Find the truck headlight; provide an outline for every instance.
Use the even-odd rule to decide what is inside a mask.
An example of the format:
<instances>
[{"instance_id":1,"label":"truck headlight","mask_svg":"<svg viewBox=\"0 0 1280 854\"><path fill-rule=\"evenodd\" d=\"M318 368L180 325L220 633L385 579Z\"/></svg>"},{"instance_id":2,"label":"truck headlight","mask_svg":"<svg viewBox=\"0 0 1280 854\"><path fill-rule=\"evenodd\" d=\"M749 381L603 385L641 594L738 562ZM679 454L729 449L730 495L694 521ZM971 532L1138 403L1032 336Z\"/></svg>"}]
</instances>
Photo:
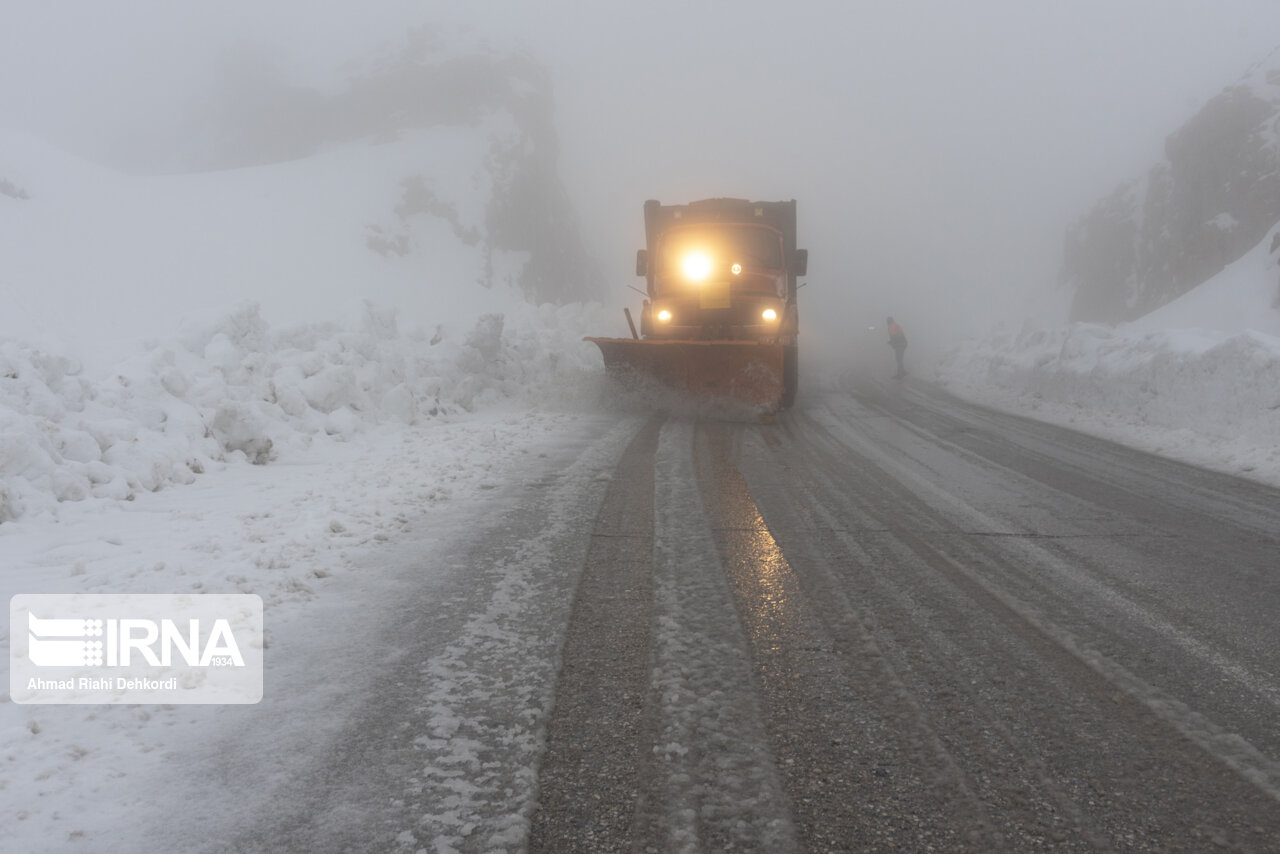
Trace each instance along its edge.
<instances>
[{"instance_id":1,"label":"truck headlight","mask_svg":"<svg viewBox=\"0 0 1280 854\"><path fill-rule=\"evenodd\" d=\"M670 311L666 309L662 309L657 312L657 317L659 321L664 323L668 322L672 319L672 315Z\"/></svg>"},{"instance_id":2,"label":"truck headlight","mask_svg":"<svg viewBox=\"0 0 1280 854\"><path fill-rule=\"evenodd\" d=\"M766 308L762 313L762 318L768 322L774 322L777 318L777 312L771 308Z\"/></svg>"},{"instance_id":3,"label":"truck headlight","mask_svg":"<svg viewBox=\"0 0 1280 854\"><path fill-rule=\"evenodd\" d=\"M710 275L712 268L711 258L703 252L692 252L684 257L682 264L682 271L687 278L693 281L702 281Z\"/></svg>"},{"instance_id":4,"label":"truck headlight","mask_svg":"<svg viewBox=\"0 0 1280 854\"><path fill-rule=\"evenodd\" d=\"M733 275L740 275L742 271L742 265L738 263L734 263L730 268Z\"/></svg>"}]
</instances>

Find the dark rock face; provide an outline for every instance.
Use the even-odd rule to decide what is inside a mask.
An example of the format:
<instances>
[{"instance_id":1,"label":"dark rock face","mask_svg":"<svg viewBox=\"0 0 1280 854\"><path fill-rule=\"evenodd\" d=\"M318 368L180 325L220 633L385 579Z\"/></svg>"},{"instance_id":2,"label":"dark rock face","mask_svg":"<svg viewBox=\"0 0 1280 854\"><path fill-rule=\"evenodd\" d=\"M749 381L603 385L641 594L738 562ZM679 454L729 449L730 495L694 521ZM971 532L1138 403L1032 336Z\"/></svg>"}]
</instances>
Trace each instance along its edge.
<instances>
[{"instance_id":1,"label":"dark rock face","mask_svg":"<svg viewBox=\"0 0 1280 854\"><path fill-rule=\"evenodd\" d=\"M1210 278L1258 244L1280 216L1280 50L1206 104L1200 112L1165 140L1165 161L1154 166L1145 178L1119 187L1067 231L1061 282L1075 290L1072 320L1114 322L1134 319L1184 294Z\"/></svg>"}]
</instances>

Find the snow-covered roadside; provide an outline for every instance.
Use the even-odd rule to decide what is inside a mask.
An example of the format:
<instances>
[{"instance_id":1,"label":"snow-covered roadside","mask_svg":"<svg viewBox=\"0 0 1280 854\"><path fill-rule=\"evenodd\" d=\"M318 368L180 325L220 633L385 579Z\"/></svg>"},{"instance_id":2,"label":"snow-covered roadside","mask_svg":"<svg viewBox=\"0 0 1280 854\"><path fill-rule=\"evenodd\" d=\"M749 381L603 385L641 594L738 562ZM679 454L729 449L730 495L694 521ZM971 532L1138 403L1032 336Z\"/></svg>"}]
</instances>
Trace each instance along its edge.
<instances>
[{"instance_id":1,"label":"snow-covered roadside","mask_svg":"<svg viewBox=\"0 0 1280 854\"><path fill-rule=\"evenodd\" d=\"M983 339L967 341L943 358L936 368L937 379L955 394L992 407L1062 425L1140 449L1274 485L1280 485L1280 289L1280 228L1278 224L1251 250L1212 279L1134 322L1116 327L1082 324L997 329Z\"/></svg>"},{"instance_id":2,"label":"snow-covered roadside","mask_svg":"<svg viewBox=\"0 0 1280 854\"><path fill-rule=\"evenodd\" d=\"M1172 330L1159 332L1079 324L1055 328L996 333L958 348L937 368L938 380L954 394L992 407L1054 423L1171 458L1280 486L1280 338L1255 331Z\"/></svg>"},{"instance_id":3,"label":"snow-covered roadside","mask_svg":"<svg viewBox=\"0 0 1280 854\"><path fill-rule=\"evenodd\" d=\"M308 638L335 638L317 623L357 629L412 586L417 597L438 586L466 583L471 568L441 565L437 558L441 545L473 533L477 513L496 513L509 486L545 474L548 458L613 421L609 416L521 407L430 420L425 424L370 429L359 438L265 466L233 465L207 473L188 486L138 494L133 501L89 501L61 505L57 517L21 527L10 523L0 541L3 598L32 588L45 592L250 592L262 595L266 608L268 694L279 684L313 683L315 690L284 705L301 714L297 721L273 720L274 734L250 707L184 706L64 706L0 704L0 814L6 822L6 845L23 851L92 850L125 850L134 831L159 832L129 825L150 818L161 797L162 764L209 748L243 719L256 731L244 744L306 743L341 722L340 707L350 701L340 679L323 667L300 681ZM263 780L238 788L234 779L249 763L226 757L188 770L197 776L228 774L227 784L203 787L226 794L225 803L197 805L183 822L249 806L237 803L238 792L262 787ZM406 548L418 555L410 577L403 566ZM178 839L191 834L175 828Z\"/></svg>"},{"instance_id":4,"label":"snow-covered roadside","mask_svg":"<svg viewBox=\"0 0 1280 854\"><path fill-rule=\"evenodd\" d=\"M472 567L440 558L448 543L474 536L525 478L551 478L556 461L619 422L597 406L604 374L598 351L580 337L610 327L594 305L530 305L520 285L530 252L504 249L488 235L489 213L508 193L504 157L523 144L518 121L500 109L483 117L337 146L309 158L213 173L137 177L87 163L22 134L1 132L0 287L7 309L0 316L0 589L6 602L16 593L256 593L265 604L266 698L257 706L25 706L0 702L0 808L5 850L129 850L137 832L187 843L238 805L234 782L254 753L294 750L345 721L355 694L325 670L333 655L358 656L332 627L372 637L385 605L430 601L434 590L480 587ZM228 795L163 816L157 781L177 779L168 762L184 762L184 773L226 782L191 789ZM272 791L274 781L258 781L253 791Z\"/></svg>"},{"instance_id":5,"label":"snow-covered roadside","mask_svg":"<svg viewBox=\"0 0 1280 854\"><path fill-rule=\"evenodd\" d=\"M597 309L590 307L533 307L512 301L512 314L484 314L470 327L401 332L394 312L366 304L361 319L352 325L316 324L272 330L253 303L184 334L149 342L122 363L89 372L65 355L0 338L0 522L59 515L60 506L88 499L130 500L139 493L192 482L206 470L243 462L266 464L347 440L378 424L416 424L512 398L547 399L601 374L594 348L578 339Z\"/></svg>"},{"instance_id":6,"label":"snow-covered roadside","mask_svg":"<svg viewBox=\"0 0 1280 854\"><path fill-rule=\"evenodd\" d=\"M430 560L437 546L465 535L504 492L547 465L546 456L598 427L603 371L594 347L579 340L596 309L588 306L536 307L511 300L505 312L423 331L401 331L393 313L367 305L355 322L272 329L252 305L169 338L145 342L123 364L85 369L64 355L10 340L0 342L0 504L0 593L121 592L245 592L263 597L267 638L267 691L305 657L298 651L317 635L312 622L336 618L353 628L352 608L366 619L410 585L419 597L469 571ZM213 745L212 735L251 717L261 741L261 719L234 707L94 706L22 706L7 701L0 708L0 807L14 851L62 850L78 840L86 850L128 850L121 827L142 818L157 800L158 763ZM308 696L328 712L303 707L312 736L341 720L343 693L332 686ZM424 556L410 577L394 556L409 548ZM192 773L220 773L212 761ZM8 630L0 640L7 661Z\"/></svg>"}]
</instances>

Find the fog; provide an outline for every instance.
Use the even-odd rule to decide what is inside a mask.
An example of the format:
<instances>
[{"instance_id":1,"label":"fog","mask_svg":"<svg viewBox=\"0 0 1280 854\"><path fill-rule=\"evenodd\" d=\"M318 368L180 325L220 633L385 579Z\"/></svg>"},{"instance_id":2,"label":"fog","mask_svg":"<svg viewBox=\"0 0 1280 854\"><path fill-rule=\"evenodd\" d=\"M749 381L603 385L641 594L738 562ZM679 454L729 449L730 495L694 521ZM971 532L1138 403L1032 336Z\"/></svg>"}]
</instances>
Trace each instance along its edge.
<instances>
[{"instance_id":1,"label":"fog","mask_svg":"<svg viewBox=\"0 0 1280 854\"><path fill-rule=\"evenodd\" d=\"M810 276L800 304L807 346L836 361L851 358L860 341L874 342L889 366L880 328L887 313L899 318L913 342L909 358L923 359L999 320L1059 312L1064 299L1053 292L1064 227L1122 180L1140 175L1160 157L1165 136L1277 44L1280 8L1273 0L1090 0L1051 4L998 0L960 4L934 0L907 0L893 4L718 2L390 2L316 5L295 0L179 4L163 0L121 0L113 5L79 0L57 4L10 4L0 36L0 125L38 133L61 147L135 171L161 168L154 154L194 95L210 87L218 63L232 47L248 45L277 58L280 71L302 86L341 87L345 68L420 25L467 26L499 48L525 48L552 70L564 181L608 282L603 299L632 304L634 250L642 243L641 204L647 197L676 202L717 195L800 201L801 244L810 250Z\"/></svg>"}]
</instances>

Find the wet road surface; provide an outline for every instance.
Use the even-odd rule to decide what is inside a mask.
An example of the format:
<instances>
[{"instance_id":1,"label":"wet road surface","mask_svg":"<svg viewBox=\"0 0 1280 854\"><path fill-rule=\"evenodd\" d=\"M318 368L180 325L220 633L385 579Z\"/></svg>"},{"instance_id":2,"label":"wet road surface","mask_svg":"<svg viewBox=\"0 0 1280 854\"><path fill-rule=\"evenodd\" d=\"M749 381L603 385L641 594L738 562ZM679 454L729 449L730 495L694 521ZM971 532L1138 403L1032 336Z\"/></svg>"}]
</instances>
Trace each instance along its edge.
<instances>
[{"instance_id":1,"label":"wet road surface","mask_svg":"<svg viewBox=\"0 0 1280 854\"><path fill-rule=\"evenodd\" d=\"M629 446L595 523L591 553L575 600L539 776L528 846L530 851L919 851L1280 850L1280 557L1280 493L1056 429L970 407L922 387L874 386L817 401L768 425L652 420Z\"/></svg>"},{"instance_id":2,"label":"wet road surface","mask_svg":"<svg viewBox=\"0 0 1280 854\"><path fill-rule=\"evenodd\" d=\"M644 414L605 418L496 497L466 541L407 557L401 595L375 616L385 635L345 644L365 657L316 670L346 674L345 707L306 711L317 723L312 740L270 746L252 733L192 757L190 804L205 784L244 791L244 812L185 824L170 851L516 852L1139 851L1280 851L1280 492L954 401L924 385L873 385L813 400L765 426ZM253 715L298 714L309 685L274 684ZM445 581L416 590L417 562Z\"/></svg>"}]
</instances>

